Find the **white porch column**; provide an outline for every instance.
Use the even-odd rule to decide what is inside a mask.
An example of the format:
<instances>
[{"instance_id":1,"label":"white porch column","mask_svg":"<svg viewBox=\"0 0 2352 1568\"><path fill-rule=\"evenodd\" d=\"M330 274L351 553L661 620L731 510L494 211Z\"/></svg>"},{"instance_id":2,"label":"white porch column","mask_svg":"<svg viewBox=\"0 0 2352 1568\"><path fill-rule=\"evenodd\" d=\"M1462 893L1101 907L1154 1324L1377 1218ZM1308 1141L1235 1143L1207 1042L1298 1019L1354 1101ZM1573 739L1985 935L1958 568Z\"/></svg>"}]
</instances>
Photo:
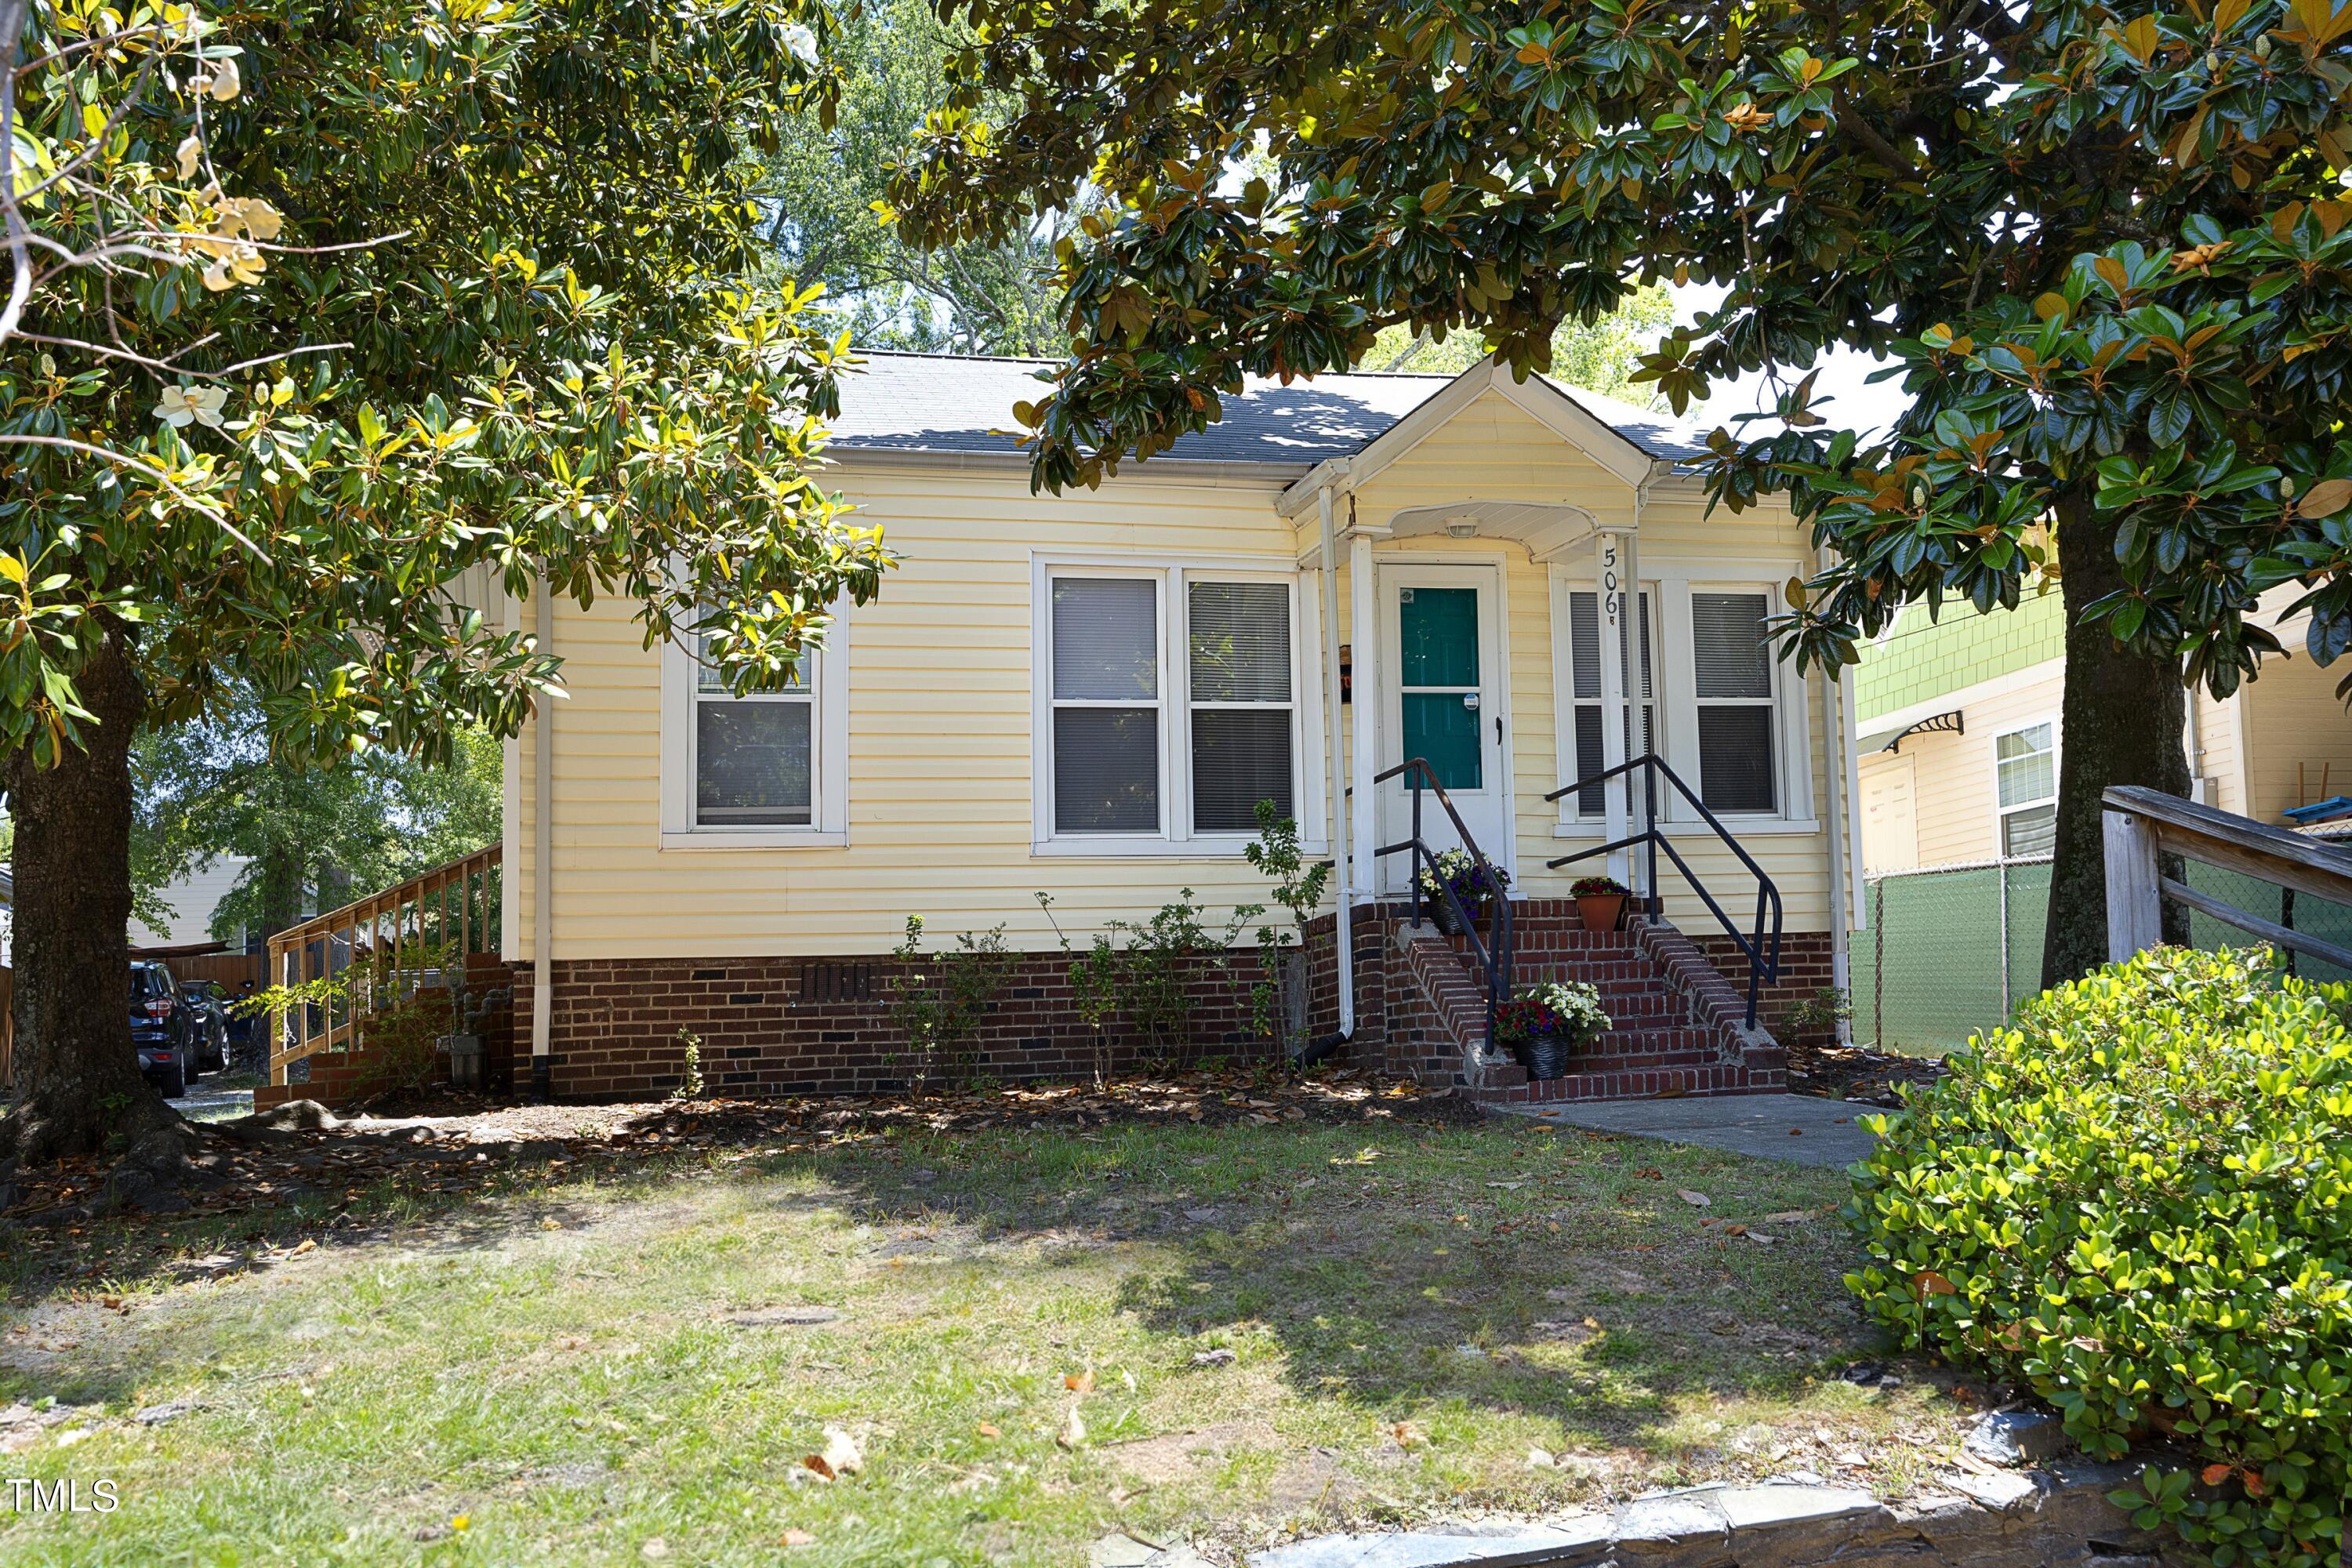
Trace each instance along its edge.
<instances>
[{"instance_id":1,"label":"white porch column","mask_svg":"<svg viewBox=\"0 0 2352 1568\"><path fill-rule=\"evenodd\" d=\"M1646 486L1636 491L1634 527L1622 537L1623 569L1626 586L1627 668L1629 757L1657 750L1656 736L1645 738L1642 730L1643 688L1641 597L1643 584L1639 549L1639 526ZM1630 832L1647 831L1652 826L1645 811L1645 780L1628 776L1625 795ZM1629 853L1629 876L1624 879L1646 900L1651 890L1647 886L1648 855ZM1650 647L1651 673L1650 702L1655 705L1657 682L1662 679L1661 649ZM1654 605L1650 631L1654 644L1658 635L1657 614Z\"/></svg>"},{"instance_id":2,"label":"white porch column","mask_svg":"<svg viewBox=\"0 0 2352 1568\"><path fill-rule=\"evenodd\" d=\"M1381 687L1371 536L1351 526L1349 531L1353 752L1352 846L1357 869L1352 884L1365 899L1377 900L1379 890L1376 850L1379 847L1376 791L1372 780L1379 769L1378 734Z\"/></svg>"},{"instance_id":3,"label":"white porch column","mask_svg":"<svg viewBox=\"0 0 2352 1568\"><path fill-rule=\"evenodd\" d=\"M1602 769L1618 767L1627 760L1626 742L1628 719L1625 649L1628 644L1622 530L1602 530L1595 536L1595 568L1601 679ZM1621 781L1612 781L1604 790L1604 835L1611 843L1627 836L1627 793ZM1606 857L1607 874L1623 882L1628 873L1628 855L1618 848Z\"/></svg>"}]
</instances>

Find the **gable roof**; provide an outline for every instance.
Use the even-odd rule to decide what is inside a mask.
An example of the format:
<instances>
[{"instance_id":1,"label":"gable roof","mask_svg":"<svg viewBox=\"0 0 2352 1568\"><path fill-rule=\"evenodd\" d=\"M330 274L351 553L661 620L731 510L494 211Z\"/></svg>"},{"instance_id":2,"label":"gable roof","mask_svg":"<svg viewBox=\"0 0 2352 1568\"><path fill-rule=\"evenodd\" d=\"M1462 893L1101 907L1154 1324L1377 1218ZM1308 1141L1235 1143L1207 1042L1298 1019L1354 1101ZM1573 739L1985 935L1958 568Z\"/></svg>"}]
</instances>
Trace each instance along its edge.
<instances>
[{"instance_id":1,"label":"gable roof","mask_svg":"<svg viewBox=\"0 0 2352 1568\"><path fill-rule=\"evenodd\" d=\"M1055 369L1056 361L868 351L863 370L842 377L842 416L831 424L831 452L1024 456L1012 407L1016 401L1038 399L1051 388L1036 373ZM1483 365L1461 375L1362 373L1327 374L1289 384L1252 377L1241 394L1223 399L1223 418L1205 430L1183 437L1150 463L1200 462L1264 466L1271 477L1294 475L1329 458L1353 456L1456 383L1482 375ZM1532 377L1573 405L1645 459L1670 461L1698 456L1704 450L1690 432L1664 417L1600 395Z\"/></svg>"}]
</instances>

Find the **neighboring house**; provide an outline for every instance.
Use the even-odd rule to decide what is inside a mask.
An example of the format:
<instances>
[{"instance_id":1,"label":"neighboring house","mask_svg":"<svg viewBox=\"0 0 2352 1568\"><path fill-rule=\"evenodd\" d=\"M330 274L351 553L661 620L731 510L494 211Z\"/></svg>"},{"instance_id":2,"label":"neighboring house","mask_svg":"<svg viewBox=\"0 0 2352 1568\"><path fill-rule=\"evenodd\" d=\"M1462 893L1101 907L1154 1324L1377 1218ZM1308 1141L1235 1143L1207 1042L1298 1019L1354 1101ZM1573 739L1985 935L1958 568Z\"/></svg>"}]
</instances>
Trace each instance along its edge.
<instances>
[{"instance_id":1,"label":"neighboring house","mask_svg":"<svg viewBox=\"0 0 2352 1568\"><path fill-rule=\"evenodd\" d=\"M1864 859L1871 874L2049 854L2054 821L2058 763L2063 754L2063 607L2055 586L2011 611L1980 616L1960 604L1935 621L1915 605L1865 654L1855 680ZM2196 798L2222 809L2276 824L2288 807L2352 791L2352 722L2334 691L2345 670L2320 668L2304 650L2303 623L2282 620L2301 589L2273 590L2260 611L2289 651L2225 700L2200 689L2190 701L2186 742Z\"/></svg>"},{"instance_id":2,"label":"neighboring house","mask_svg":"<svg viewBox=\"0 0 2352 1568\"><path fill-rule=\"evenodd\" d=\"M1461 376L1331 375L1225 399L1223 422L1087 491L1034 494L1011 409L1039 394L1040 362L881 353L845 382L828 475L903 558L875 604L846 612L797 690L735 700L701 679L691 647L646 647L628 601L506 603L497 610L564 658L567 691L512 743L506 773L504 953L516 965L516 1028L543 1084L562 1097L643 1093L677 1081L689 1029L714 1089L844 1088L906 1075L905 1044L884 1005L908 916L923 916L930 946L999 926L1021 966L975 1045L990 1076L1083 1070L1089 1058L1053 920L1076 942L1192 893L1213 928L1271 889L1244 857L1260 799L1297 818L1310 855L1341 858L1355 984L1340 987L1326 916L1311 1006L1317 1033L1353 1026L1356 1054L1497 1095L1525 1090L1486 1050L1478 973L1444 944L1400 927L1407 856L1372 852L1410 834L1410 794L1374 776L1412 755L1430 762L1478 846L1509 870L1520 898L1520 979L1558 972L1606 981L1622 1026L1563 1096L1765 1089L1780 1082L1780 1052L1741 1026L1748 965L1678 875L1664 877L1671 931L1587 939L1570 928L1569 885L1601 861L1549 870L1545 863L1629 831L1616 791L1545 796L1620 758L1634 720L1772 879L1785 910L1785 959L1766 1017L1831 981L1838 902L1856 867L1835 806L1853 796L1842 693L1769 655L1762 630L1811 552L1782 507L1708 513L1690 437L1656 416L1482 364ZM1759 905L1756 881L1693 810L1673 802L1663 826L1743 930ZM1222 1054L1253 1049L1241 1005L1203 973L1194 1046ZM1441 847L1454 837L1433 798L1422 826ZM1638 580L1638 616L1615 595Z\"/></svg>"},{"instance_id":3,"label":"neighboring house","mask_svg":"<svg viewBox=\"0 0 2352 1568\"><path fill-rule=\"evenodd\" d=\"M1958 604L1936 621L1914 605L1865 653L1854 679L1864 903L1852 980L1855 1037L1906 1050L1938 1051L1958 1046L2041 988L2059 768L2063 757L2063 601L2054 586L2011 611L1980 615ZM2352 790L2352 724L2334 693L2342 671L2319 669L2304 651L2302 625L2277 624L2300 590L2277 589L2262 608L2289 652L2226 700L2199 691L2189 703L2186 744L2196 798L2224 810L2277 824L2284 808ZM2281 904L2277 889L2252 887L2215 867L2191 864L2186 875L2199 889L2308 931L2351 933L2352 911ZM2191 919L2191 936L2200 946L2248 940L2200 915Z\"/></svg>"},{"instance_id":4,"label":"neighboring house","mask_svg":"<svg viewBox=\"0 0 2352 1568\"><path fill-rule=\"evenodd\" d=\"M210 921L220 901L229 892L249 861L247 858L223 854L201 869L193 870L166 887L158 897L172 913L168 925L158 927L134 918L130 933L131 945L140 948L180 948L199 946L214 940ZM245 946L241 932L233 932L226 942L230 951L242 951Z\"/></svg>"}]
</instances>

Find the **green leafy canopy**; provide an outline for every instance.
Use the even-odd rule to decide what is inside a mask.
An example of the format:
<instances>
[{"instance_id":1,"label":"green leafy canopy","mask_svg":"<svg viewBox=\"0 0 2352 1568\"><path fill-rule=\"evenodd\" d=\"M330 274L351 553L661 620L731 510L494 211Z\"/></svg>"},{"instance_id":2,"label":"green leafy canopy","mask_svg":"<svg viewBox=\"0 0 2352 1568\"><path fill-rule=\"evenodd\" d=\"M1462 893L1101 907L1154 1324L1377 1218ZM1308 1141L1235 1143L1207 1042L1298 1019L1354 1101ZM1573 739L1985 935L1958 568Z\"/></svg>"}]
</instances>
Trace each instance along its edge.
<instances>
[{"instance_id":1,"label":"green leafy canopy","mask_svg":"<svg viewBox=\"0 0 2352 1568\"><path fill-rule=\"evenodd\" d=\"M2228 692L2274 645L2247 616L2261 591L2290 578L2308 584L2312 654L2327 660L2352 642L2345 369L2347 98L2352 91L2352 8L2324 0L2169 0L2133 11L2082 0L1683 4L1664 0L1414 0L1372 12L1324 0L1099 6L1076 0L945 0L977 35L954 68L959 89L901 165L893 196L909 235L933 245L999 236L1088 190L1111 198L1058 253L1074 358L1035 413L1034 479L1046 488L1091 482L1208 423L1247 374L1295 377L1357 363L1384 329L1477 334L1521 373L1546 368L1559 322L1599 320L1641 286L1719 284L1722 303L1661 343L1642 372L1679 409L1725 377L1769 367L1797 376L1836 344L1893 356L1912 402L1892 433L1867 440L1823 414L1801 379L1753 435L1718 434L1708 473L1724 504L1782 492L1836 555L1785 627L1800 662L1842 663L1906 600L2012 605L2032 570L2054 566L2040 530L2053 517L2094 521L2120 577L2095 612L2120 639Z\"/></svg>"},{"instance_id":2,"label":"green leafy canopy","mask_svg":"<svg viewBox=\"0 0 2352 1568\"><path fill-rule=\"evenodd\" d=\"M801 0L434 0L423 5L261 0L205 16L175 3L35 0L20 52L13 174L30 222L79 263L47 251L0 374L0 736L49 761L77 732L76 674L110 635L131 647L153 719L171 723L247 692L280 759L318 762L373 743L443 758L468 722L510 732L559 673L550 651L467 606L543 582L584 605L604 595L632 600L648 641L707 628L712 659L740 686L781 682L841 599L871 596L888 556L812 476L848 353L813 323L815 289L748 285L767 254L752 198L782 121L829 113L840 85L825 57L835 21Z\"/></svg>"}]
</instances>

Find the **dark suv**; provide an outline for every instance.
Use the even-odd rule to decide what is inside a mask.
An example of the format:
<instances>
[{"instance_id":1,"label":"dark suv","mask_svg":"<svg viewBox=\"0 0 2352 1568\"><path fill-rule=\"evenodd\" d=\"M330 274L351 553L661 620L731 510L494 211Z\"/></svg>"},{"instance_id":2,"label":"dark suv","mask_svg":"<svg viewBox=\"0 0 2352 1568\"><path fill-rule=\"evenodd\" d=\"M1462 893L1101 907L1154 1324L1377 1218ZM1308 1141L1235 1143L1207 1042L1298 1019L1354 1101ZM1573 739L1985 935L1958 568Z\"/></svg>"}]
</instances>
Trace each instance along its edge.
<instances>
[{"instance_id":1,"label":"dark suv","mask_svg":"<svg viewBox=\"0 0 2352 1568\"><path fill-rule=\"evenodd\" d=\"M228 1000L221 984L207 979L181 982L181 994L191 1014L189 1030L195 1042L197 1057L205 1071L226 1072L230 1066L230 1029L227 1013Z\"/></svg>"},{"instance_id":2,"label":"dark suv","mask_svg":"<svg viewBox=\"0 0 2352 1568\"><path fill-rule=\"evenodd\" d=\"M182 999L177 984L168 968L157 962L133 962L130 970L130 1021L140 1068L166 1098L180 1099L201 1075L198 1047L191 1025L193 1012Z\"/></svg>"}]
</instances>

